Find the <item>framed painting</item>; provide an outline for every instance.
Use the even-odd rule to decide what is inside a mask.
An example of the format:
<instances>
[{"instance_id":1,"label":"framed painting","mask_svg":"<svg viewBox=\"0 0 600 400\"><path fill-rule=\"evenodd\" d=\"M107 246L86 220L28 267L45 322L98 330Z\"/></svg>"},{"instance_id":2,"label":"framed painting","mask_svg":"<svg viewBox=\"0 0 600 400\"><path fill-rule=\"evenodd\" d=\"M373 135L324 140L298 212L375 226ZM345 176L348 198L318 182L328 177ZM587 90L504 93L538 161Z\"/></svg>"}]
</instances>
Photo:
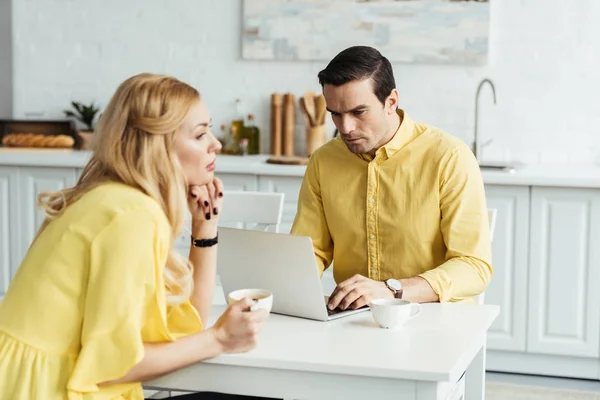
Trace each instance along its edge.
<instances>
[{"instance_id":1,"label":"framed painting","mask_svg":"<svg viewBox=\"0 0 600 400\"><path fill-rule=\"evenodd\" d=\"M244 0L243 7L242 49L244 59L255 60L329 60L344 48L355 45L367 45L375 47L393 62L448 64L483 64L487 62L489 26L489 2L485 0L266 0Z\"/></svg>"}]
</instances>

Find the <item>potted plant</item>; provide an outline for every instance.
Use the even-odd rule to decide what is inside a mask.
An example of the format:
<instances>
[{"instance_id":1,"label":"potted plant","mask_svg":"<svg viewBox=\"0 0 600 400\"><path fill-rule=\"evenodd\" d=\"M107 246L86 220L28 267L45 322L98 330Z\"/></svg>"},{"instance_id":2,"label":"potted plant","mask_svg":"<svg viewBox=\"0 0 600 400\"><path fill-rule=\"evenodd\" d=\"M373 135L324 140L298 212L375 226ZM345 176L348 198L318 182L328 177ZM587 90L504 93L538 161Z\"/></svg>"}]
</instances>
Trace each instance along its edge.
<instances>
[{"instance_id":1,"label":"potted plant","mask_svg":"<svg viewBox=\"0 0 600 400\"><path fill-rule=\"evenodd\" d=\"M89 105L87 105L74 101L72 103L73 110L64 110L65 117L74 118L86 127L84 129L77 131L82 141L81 149L90 149L92 145L94 122L97 114L100 110L93 102Z\"/></svg>"}]
</instances>

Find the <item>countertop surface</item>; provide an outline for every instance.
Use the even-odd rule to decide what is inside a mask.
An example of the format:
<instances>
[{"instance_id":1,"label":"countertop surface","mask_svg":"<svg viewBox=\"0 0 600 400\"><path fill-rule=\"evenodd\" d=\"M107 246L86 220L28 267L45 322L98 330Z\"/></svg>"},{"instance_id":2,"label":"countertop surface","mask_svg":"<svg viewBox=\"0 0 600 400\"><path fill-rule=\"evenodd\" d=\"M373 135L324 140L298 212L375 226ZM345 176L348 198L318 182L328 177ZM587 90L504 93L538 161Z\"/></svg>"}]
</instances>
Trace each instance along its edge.
<instances>
[{"instance_id":1,"label":"countertop surface","mask_svg":"<svg viewBox=\"0 0 600 400\"><path fill-rule=\"evenodd\" d=\"M483 170L482 173L485 184L532 186L547 186L593 188L600 188L600 168L596 166L585 167L563 166L529 166L517 166L514 172ZM38 149L17 149L0 147L0 166L70 167L75 168L83 168L92 153L88 151ZM220 155L217 160L217 173L302 177L305 171L305 166L294 166L270 164L266 163L268 155L236 156Z\"/></svg>"}]
</instances>

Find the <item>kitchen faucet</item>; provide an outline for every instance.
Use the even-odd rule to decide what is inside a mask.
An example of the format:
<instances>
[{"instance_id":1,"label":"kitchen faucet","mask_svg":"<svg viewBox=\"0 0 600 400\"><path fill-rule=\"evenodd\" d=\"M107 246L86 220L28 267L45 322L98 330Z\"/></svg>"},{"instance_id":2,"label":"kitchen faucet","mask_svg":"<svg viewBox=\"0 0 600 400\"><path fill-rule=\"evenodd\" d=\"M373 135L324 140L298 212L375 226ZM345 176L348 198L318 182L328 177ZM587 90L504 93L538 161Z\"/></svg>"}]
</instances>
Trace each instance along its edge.
<instances>
[{"instance_id":1,"label":"kitchen faucet","mask_svg":"<svg viewBox=\"0 0 600 400\"><path fill-rule=\"evenodd\" d=\"M480 149L485 146L491 143L494 140L490 139L482 145L479 144L478 129L478 103L480 92L484 84L488 83L492 89L494 104L496 104L496 96L495 87L493 83L490 79L486 78L480 82L476 93L475 106L475 114L474 133L473 152L476 158L479 160L480 154Z\"/></svg>"}]
</instances>

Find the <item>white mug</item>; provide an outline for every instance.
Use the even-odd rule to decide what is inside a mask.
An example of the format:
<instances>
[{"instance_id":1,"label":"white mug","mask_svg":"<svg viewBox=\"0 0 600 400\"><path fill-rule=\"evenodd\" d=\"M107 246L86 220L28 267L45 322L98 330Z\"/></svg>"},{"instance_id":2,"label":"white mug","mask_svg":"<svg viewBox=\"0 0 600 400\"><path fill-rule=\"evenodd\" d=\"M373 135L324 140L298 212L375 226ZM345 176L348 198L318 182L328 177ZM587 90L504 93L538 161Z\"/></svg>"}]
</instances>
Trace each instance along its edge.
<instances>
[{"instance_id":1,"label":"white mug","mask_svg":"<svg viewBox=\"0 0 600 400\"><path fill-rule=\"evenodd\" d=\"M250 308L251 312L258 309L263 309L270 313L272 307L273 301L273 297L272 293L266 290L262 289L241 289L229 293L228 298L228 303L231 305L247 297L254 300L254 304Z\"/></svg>"},{"instance_id":2,"label":"white mug","mask_svg":"<svg viewBox=\"0 0 600 400\"><path fill-rule=\"evenodd\" d=\"M373 300L370 302L370 306L373 318L382 328L392 329L400 326L410 319L416 317L420 312L420 304L401 299L386 299L382 298Z\"/></svg>"}]
</instances>

